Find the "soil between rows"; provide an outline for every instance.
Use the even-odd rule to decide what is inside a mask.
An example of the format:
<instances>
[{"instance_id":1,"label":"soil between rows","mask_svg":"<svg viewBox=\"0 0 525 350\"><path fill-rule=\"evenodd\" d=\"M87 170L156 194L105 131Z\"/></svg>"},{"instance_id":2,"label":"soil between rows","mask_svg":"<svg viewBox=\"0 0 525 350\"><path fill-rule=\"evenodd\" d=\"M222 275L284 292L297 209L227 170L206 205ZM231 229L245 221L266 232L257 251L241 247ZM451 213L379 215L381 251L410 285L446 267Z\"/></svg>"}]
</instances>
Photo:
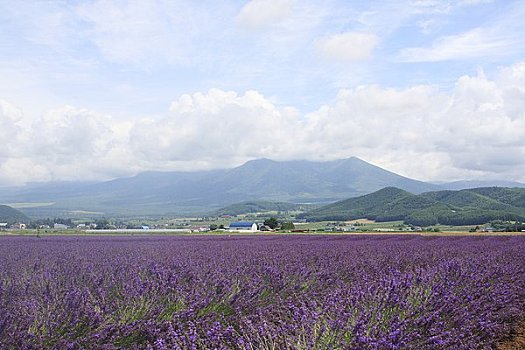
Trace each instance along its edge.
<instances>
[{"instance_id":1,"label":"soil between rows","mask_svg":"<svg viewBox=\"0 0 525 350\"><path fill-rule=\"evenodd\" d=\"M524 350L525 348L525 320L523 320L518 327L514 336L514 337L500 344L497 348L497 350Z\"/></svg>"}]
</instances>

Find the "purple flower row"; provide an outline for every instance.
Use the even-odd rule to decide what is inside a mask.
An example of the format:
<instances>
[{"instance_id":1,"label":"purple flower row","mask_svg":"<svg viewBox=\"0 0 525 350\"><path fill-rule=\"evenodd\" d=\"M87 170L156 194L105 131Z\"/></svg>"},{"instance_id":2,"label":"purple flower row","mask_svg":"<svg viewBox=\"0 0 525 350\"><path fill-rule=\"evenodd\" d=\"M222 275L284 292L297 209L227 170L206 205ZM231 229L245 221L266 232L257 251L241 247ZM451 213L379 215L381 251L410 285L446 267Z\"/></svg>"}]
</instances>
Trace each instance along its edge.
<instances>
[{"instance_id":1,"label":"purple flower row","mask_svg":"<svg viewBox=\"0 0 525 350\"><path fill-rule=\"evenodd\" d=\"M0 349L378 349L493 349L499 341L510 336L525 313L525 237L428 237L394 235L390 236L232 236L110 237L0 237Z\"/></svg>"}]
</instances>

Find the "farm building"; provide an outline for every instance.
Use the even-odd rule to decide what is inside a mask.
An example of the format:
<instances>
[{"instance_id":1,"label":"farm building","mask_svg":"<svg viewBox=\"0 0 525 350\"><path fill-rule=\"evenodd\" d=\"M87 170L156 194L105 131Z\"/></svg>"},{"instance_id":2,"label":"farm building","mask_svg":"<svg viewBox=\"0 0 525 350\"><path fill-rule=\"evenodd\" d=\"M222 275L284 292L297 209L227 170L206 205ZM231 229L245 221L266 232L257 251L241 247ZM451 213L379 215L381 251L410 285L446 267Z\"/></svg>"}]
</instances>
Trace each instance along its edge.
<instances>
[{"instance_id":1,"label":"farm building","mask_svg":"<svg viewBox=\"0 0 525 350\"><path fill-rule=\"evenodd\" d=\"M230 224L229 229L231 231L257 231L258 227L256 223L252 222L234 222Z\"/></svg>"}]
</instances>

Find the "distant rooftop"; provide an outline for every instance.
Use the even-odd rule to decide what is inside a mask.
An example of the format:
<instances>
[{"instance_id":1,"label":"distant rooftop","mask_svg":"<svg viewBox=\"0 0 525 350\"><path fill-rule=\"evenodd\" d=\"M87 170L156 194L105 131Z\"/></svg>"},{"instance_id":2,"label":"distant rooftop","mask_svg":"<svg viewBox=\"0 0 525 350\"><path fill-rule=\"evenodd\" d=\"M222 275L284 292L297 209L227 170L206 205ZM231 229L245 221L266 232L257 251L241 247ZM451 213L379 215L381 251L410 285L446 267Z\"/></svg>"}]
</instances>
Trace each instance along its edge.
<instances>
[{"instance_id":1,"label":"distant rooftop","mask_svg":"<svg viewBox=\"0 0 525 350\"><path fill-rule=\"evenodd\" d=\"M232 228L249 228L253 226L254 222L232 222L229 227Z\"/></svg>"}]
</instances>

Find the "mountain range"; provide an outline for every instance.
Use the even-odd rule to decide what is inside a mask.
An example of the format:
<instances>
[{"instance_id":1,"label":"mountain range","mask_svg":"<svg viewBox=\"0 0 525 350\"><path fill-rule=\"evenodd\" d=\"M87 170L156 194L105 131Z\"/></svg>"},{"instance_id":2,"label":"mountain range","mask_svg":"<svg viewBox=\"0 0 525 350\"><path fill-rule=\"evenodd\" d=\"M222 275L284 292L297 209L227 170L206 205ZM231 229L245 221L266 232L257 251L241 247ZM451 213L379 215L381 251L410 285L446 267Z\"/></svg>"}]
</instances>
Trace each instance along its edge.
<instances>
[{"instance_id":1,"label":"mountain range","mask_svg":"<svg viewBox=\"0 0 525 350\"><path fill-rule=\"evenodd\" d=\"M389 186L396 187L415 194L446 189L448 184L433 184L404 177L366 162L356 157L346 159L323 162L301 161L275 161L267 159L261 159L250 161L236 168L205 171L185 172L146 172L130 177L101 182L63 182L32 184L15 188L0 188L0 203L14 204L26 214L36 217L89 215L124 216L201 215L235 203L258 200L323 205L347 198L364 195ZM455 187L478 187L479 183L475 185L457 182L450 185ZM514 183L514 186L525 187L525 184Z\"/></svg>"},{"instance_id":2,"label":"mountain range","mask_svg":"<svg viewBox=\"0 0 525 350\"><path fill-rule=\"evenodd\" d=\"M298 217L312 221L319 221L330 220L343 221L364 218L372 219L380 222L387 221L402 220L409 224L424 226L439 224L454 225L472 225L483 224L493 220L525 220L525 188L488 187L484 188L466 189L457 191L449 190L427 192L416 195L395 187L387 187L370 194L340 201L303 213Z\"/></svg>"}]
</instances>

